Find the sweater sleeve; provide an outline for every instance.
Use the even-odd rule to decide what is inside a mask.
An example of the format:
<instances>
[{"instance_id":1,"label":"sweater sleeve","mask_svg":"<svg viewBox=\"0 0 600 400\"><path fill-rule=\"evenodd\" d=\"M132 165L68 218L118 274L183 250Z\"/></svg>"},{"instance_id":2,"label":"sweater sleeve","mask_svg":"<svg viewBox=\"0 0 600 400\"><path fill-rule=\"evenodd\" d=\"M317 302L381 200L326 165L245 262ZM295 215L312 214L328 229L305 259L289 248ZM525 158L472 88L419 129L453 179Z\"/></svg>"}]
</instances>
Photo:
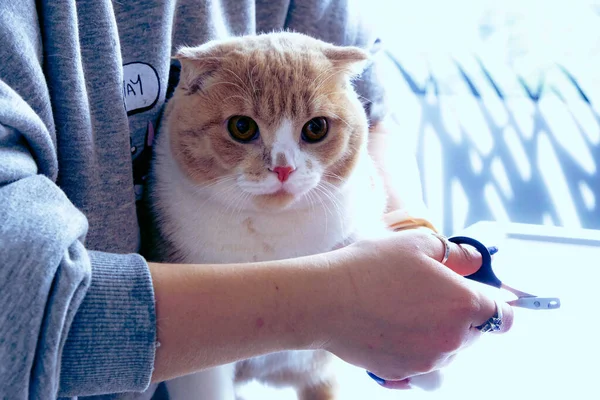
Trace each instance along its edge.
<instances>
[{"instance_id":1,"label":"sweater sleeve","mask_svg":"<svg viewBox=\"0 0 600 400\"><path fill-rule=\"evenodd\" d=\"M0 11L0 183L0 398L45 398L125 391L142 391L149 385L155 353L155 316L153 287L148 267L143 258L136 254L121 255L88 251L84 245L88 226L86 218L69 200L57 184L58 166L52 111L43 70L43 49L35 1L24 0L17 2L1 2Z\"/></svg>"},{"instance_id":2,"label":"sweater sleeve","mask_svg":"<svg viewBox=\"0 0 600 400\"><path fill-rule=\"evenodd\" d=\"M356 46L367 50L371 55L371 61L365 70L354 82L356 90L360 97L369 119L370 125L374 125L384 119L388 111L384 87L382 81L380 64L383 56L383 47L372 20L366 16L371 15L365 8L369 7L369 3L362 0L291 0L285 24L285 29L301 32L334 44L344 46Z\"/></svg>"}]
</instances>

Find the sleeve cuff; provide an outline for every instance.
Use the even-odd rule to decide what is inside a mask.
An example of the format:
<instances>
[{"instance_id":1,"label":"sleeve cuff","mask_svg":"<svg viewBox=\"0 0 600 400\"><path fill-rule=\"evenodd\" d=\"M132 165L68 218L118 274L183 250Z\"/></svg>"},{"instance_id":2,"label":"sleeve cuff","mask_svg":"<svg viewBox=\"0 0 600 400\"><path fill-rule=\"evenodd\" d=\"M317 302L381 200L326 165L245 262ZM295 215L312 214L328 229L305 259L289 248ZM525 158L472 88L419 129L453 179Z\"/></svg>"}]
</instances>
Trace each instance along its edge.
<instances>
[{"instance_id":1,"label":"sleeve cuff","mask_svg":"<svg viewBox=\"0 0 600 400\"><path fill-rule=\"evenodd\" d=\"M89 251L92 268L92 281L85 298L75 316L66 341L61 363L61 396L88 395L123 392L141 392L149 386L154 364L156 345L156 318L154 293L151 276L146 261L138 254L120 255Z\"/></svg>"},{"instance_id":2,"label":"sleeve cuff","mask_svg":"<svg viewBox=\"0 0 600 400\"><path fill-rule=\"evenodd\" d=\"M424 209L419 213L414 210L410 211L406 209L398 209L384 215L384 221L391 230L396 231L411 229L427 228L434 232L439 233L434 224L430 220L428 214Z\"/></svg>"}]
</instances>

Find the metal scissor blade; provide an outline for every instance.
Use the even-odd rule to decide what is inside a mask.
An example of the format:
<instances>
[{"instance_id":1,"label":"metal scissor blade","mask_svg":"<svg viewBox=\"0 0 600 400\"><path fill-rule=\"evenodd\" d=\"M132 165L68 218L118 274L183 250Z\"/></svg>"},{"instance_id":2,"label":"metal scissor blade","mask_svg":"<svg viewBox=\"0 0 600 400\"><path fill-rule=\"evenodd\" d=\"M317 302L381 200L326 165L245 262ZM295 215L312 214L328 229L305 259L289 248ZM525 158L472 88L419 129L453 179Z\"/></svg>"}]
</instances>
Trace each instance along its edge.
<instances>
[{"instance_id":1,"label":"metal scissor blade","mask_svg":"<svg viewBox=\"0 0 600 400\"><path fill-rule=\"evenodd\" d=\"M538 297L532 296L534 297L521 297L515 300L510 301L506 302L512 306L530 309L541 310L552 309L556 309L560 308L560 298L546 298Z\"/></svg>"},{"instance_id":2,"label":"metal scissor blade","mask_svg":"<svg viewBox=\"0 0 600 400\"><path fill-rule=\"evenodd\" d=\"M508 301L509 305L523 308L539 310L552 309L556 309L560 308L560 298L542 298L513 288L503 283L502 288L512 293L518 297L516 300Z\"/></svg>"},{"instance_id":3,"label":"metal scissor blade","mask_svg":"<svg viewBox=\"0 0 600 400\"><path fill-rule=\"evenodd\" d=\"M472 238L464 236L449 237L448 240L457 244L466 244L474 247L482 255L482 266L474 273L464 277L491 286L507 290L516 296L516 300L510 301L507 303L513 306L536 310L549 309L556 309L560 308L560 299L556 298L541 298L534 295L511 287L502 282L495 274L492 268L491 261L491 256L487 247L480 242Z\"/></svg>"},{"instance_id":4,"label":"metal scissor blade","mask_svg":"<svg viewBox=\"0 0 600 400\"><path fill-rule=\"evenodd\" d=\"M518 290L509 286L504 283L501 284L501 289L507 290L519 298L531 298L536 297L538 296L529 293Z\"/></svg>"}]
</instances>

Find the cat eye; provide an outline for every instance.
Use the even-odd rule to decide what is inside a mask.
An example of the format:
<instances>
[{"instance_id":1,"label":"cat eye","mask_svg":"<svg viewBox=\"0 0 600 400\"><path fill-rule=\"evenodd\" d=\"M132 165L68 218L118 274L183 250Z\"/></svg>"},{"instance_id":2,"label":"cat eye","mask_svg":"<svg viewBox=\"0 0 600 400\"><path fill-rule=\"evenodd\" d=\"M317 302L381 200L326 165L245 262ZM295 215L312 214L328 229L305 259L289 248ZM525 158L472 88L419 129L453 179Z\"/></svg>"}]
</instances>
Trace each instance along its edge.
<instances>
[{"instance_id":1,"label":"cat eye","mask_svg":"<svg viewBox=\"0 0 600 400\"><path fill-rule=\"evenodd\" d=\"M233 139L241 142L246 143L258 138L259 132L257 124L252 118L245 116L232 116L228 121L227 127L229 132Z\"/></svg>"},{"instance_id":2,"label":"cat eye","mask_svg":"<svg viewBox=\"0 0 600 400\"><path fill-rule=\"evenodd\" d=\"M322 117L315 117L307 122L302 129L302 139L309 143L315 143L320 141L324 139L328 132L328 124L326 118Z\"/></svg>"}]
</instances>

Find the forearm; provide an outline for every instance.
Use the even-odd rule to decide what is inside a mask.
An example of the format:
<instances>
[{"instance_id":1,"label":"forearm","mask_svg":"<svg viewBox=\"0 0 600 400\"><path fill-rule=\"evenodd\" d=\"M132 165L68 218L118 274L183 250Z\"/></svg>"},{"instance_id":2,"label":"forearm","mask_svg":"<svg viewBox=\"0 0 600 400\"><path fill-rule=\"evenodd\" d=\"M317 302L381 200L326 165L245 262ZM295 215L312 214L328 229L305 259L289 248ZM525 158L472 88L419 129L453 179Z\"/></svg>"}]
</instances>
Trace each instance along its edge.
<instances>
[{"instance_id":1,"label":"forearm","mask_svg":"<svg viewBox=\"0 0 600 400\"><path fill-rule=\"evenodd\" d=\"M414 142L411 138L399 131L399 127L389 119L387 119L371 127L369 134L369 152L383 180L388 197L387 212L405 208L418 213L425 207L423 202L421 181L416 158Z\"/></svg>"},{"instance_id":2,"label":"forearm","mask_svg":"<svg viewBox=\"0 0 600 400\"><path fill-rule=\"evenodd\" d=\"M322 347L325 340L323 323L329 319L327 314L336 311L335 294L331 292L330 270L327 257L323 256L310 257L266 263L231 265L185 265L149 264L155 288L158 338L160 345L157 349L153 381L160 381L209 367L282 350L315 348Z\"/></svg>"}]
</instances>

